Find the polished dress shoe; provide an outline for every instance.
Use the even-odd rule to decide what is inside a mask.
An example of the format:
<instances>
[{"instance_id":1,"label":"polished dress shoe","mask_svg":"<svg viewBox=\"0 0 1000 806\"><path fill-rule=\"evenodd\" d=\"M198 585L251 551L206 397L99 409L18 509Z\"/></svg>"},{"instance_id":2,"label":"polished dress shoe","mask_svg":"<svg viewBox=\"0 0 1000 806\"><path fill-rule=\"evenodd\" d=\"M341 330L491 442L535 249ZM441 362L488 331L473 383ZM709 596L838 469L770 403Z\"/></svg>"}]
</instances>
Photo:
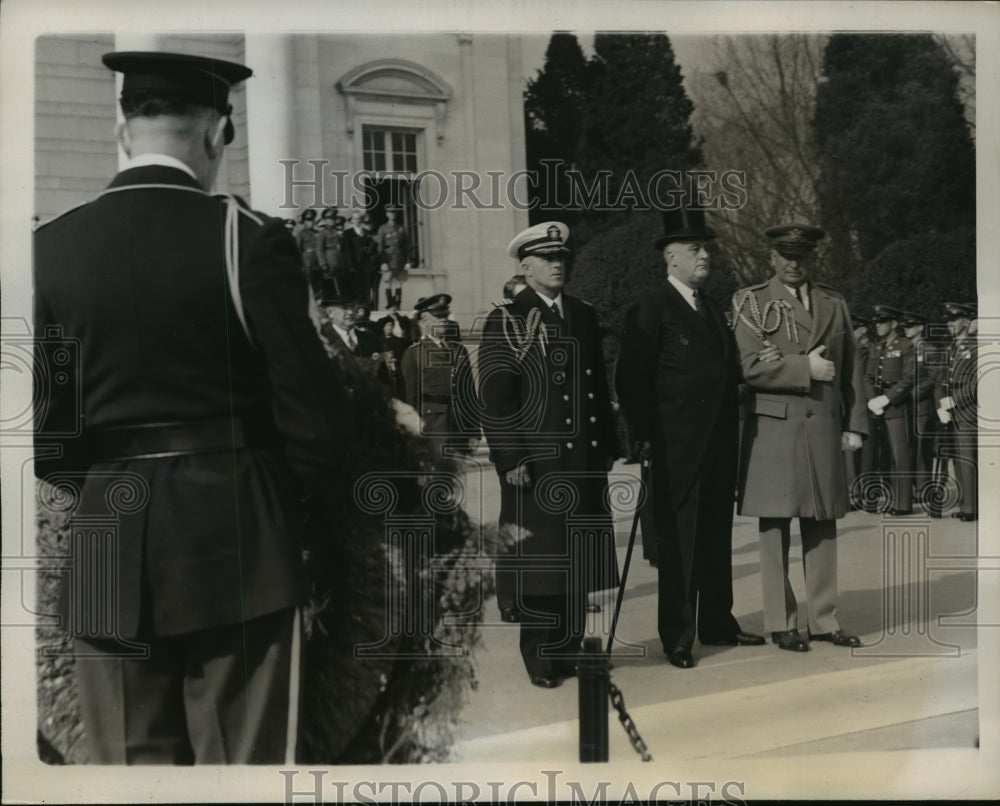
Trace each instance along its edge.
<instances>
[{"instance_id":1,"label":"polished dress shoe","mask_svg":"<svg viewBox=\"0 0 1000 806\"><path fill-rule=\"evenodd\" d=\"M889 510L889 515L897 517L902 516L908 516L913 514L913 509L905 509L907 510L893 508Z\"/></svg>"},{"instance_id":2,"label":"polished dress shoe","mask_svg":"<svg viewBox=\"0 0 1000 806\"><path fill-rule=\"evenodd\" d=\"M958 519L963 522L967 522L976 521L978 516L974 513L956 512L958 513L952 513L952 517Z\"/></svg>"},{"instance_id":3,"label":"polished dress shoe","mask_svg":"<svg viewBox=\"0 0 1000 806\"><path fill-rule=\"evenodd\" d=\"M513 607L505 607L500 609L502 621L509 623L517 623L521 621L519 609Z\"/></svg>"},{"instance_id":4,"label":"polished dress shoe","mask_svg":"<svg viewBox=\"0 0 1000 806\"><path fill-rule=\"evenodd\" d=\"M597 613L601 612L601 607L598 603L588 602L586 609L586 613Z\"/></svg>"},{"instance_id":5,"label":"polished dress shoe","mask_svg":"<svg viewBox=\"0 0 1000 806\"><path fill-rule=\"evenodd\" d=\"M648 563L654 568L658 568L658 559L656 558L649 558Z\"/></svg>"},{"instance_id":6,"label":"polished dress shoe","mask_svg":"<svg viewBox=\"0 0 1000 806\"><path fill-rule=\"evenodd\" d=\"M670 664L680 668L692 668L695 664L691 650L691 648L685 645L679 645L667 653Z\"/></svg>"},{"instance_id":7,"label":"polished dress shoe","mask_svg":"<svg viewBox=\"0 0 1000 806\"><path fill-rule=\"evenodd\" d=\"M738 631L730 635L719 637L701 638L700 640L703 645L714 646L753 646L764 645L766 642L764 637L755 634L747 633L742 631Z\"/></svg>"},{"instance_id":8,"label":"polished dress shoe","mask_svg":"<svg viewBox=\"0 0 1000 806\"><path fill-rule=\"evenodd\" d=\"M847 634L841 630L838 630L833 632L818 634L809 633L809 640L829 642L837 646L848 647L857 647L861 646L861 640L856 636Z\"/></svg>"},{"instance_id":9,"label":"polished dress shoe","mask_svg":"<svg viewBox=\"0 0 1000 806\"><path fill-rule=\"evenodd\" d=\"M773 632L771 634L772 642L781 649L790 651L803 652L809 651L809 646L807 642L797 630Z\"/></svg>"},{"instance_id":10,"label":"polished dress shoe","mask_svg":"<svg viewBox=\"0 0 1000 806\"><path fill-rule=\"evenodd\" d=\"M563 681L561 677L542 675L529 675L530 682L536 687L549 688L549 689L558 687L562 685Z\"/></svg>"}]
</instances>

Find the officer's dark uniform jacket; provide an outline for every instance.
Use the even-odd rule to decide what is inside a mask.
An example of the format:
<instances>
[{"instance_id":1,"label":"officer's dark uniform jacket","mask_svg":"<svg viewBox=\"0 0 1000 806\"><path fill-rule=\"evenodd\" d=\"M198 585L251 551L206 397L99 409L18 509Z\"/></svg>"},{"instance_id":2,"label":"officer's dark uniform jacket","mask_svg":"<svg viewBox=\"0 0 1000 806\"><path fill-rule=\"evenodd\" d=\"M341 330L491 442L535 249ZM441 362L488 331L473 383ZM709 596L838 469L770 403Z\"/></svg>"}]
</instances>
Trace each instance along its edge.
<instances>
[{"instance_id":1,"label":"officer's dark uniform jacket","mask_svg":"<svg viewBox=\"0 0 1000 806\"><path fill-rule=\"evenodd\" d=\"M239 292L252 343L245 333L227 281L224 226L231 203L207 193L183 170L155 165L124 170L98 198L37 229L35 240L35 328L40 335L55 325L79 345L79 363L69 367L80 383L42 387L36 409L36 473L40 478L87 474L78 514L106 514L106 494L118 477L149 491L147 504L118 510L117 634L124 637L177 634L246 621L296 604L300 597L300 550L295 499L306 499L325 487L337 465L335 424L344 414L342 391L309 316L309 296L295 242L280 221L237 208ZM71 440L46 436L74 417L77 387L83 435ZM80 635L105 635L78 624L90 620L85 612L72 614ZM76 591L86 604L99 592ZM50 458L52 445L63 450L62 458Z\"/></svg>"},{"instance_id":2,"label":"officer's dark uniform jacket","mask_svg":"<svg viewBox=\"0 0 1000 806\"><path fill-rule=\"evenodd\" d=\"M606 460L620 455L596 313L590 305L563 292L562 297L565 321L561 321L530 286L488 315L478 355L480 386L484 407L483 428L501 484L501 523L519 524L530 533L519 549L527 556L540 555L538 567L522 575L522 591L529 595L549 595L567 592L567 567L582 546L568 544L570 519L588 518L601 525L609 538L589 547L593 572L584 585L594 591L617 584L612 525L606 499ZM527 467L533 483L526 489L507 484L505 474L523 464Z\"/></svg>"},{"instance_id":3,"label":"officer's dark uniform jacket","mask_svg":"<svg viewBox=\"0 0 1000 806\"><path fill-rule=\"evenodd\" d=\"M937 400L949 395L952 399L955 405L951 411L953 428L956 432L976 435L978 428L978 345L976 336L967 333L954 340L948 348L947 357L947 367L942 369L936 391Z\"/></svg>"},{"instance_id":4,"label":"officer's dark uniform jacket","mask_svg":"<svg viewBox=\"0 0 1000 806\"><path fill-rule=\"evenodd\" d=\"M936 346L919 335L910 342L913 346L916 371L913 395L917 422L923 422L930 418L934 418L936 410L934 391L938 378L940 356Z\"/></svg>"},{"instance_id":5,"label":"officer's dark uniform jacket","mask_svg":"<svg viewBox=\"0 0 1000 806\"><path fill-rule=\"evenodd\" d=\"M423 424L423 432L426 436L445 437L464 433L471 436L476 422L474 391L468 352L462 344L447 340L436 342L427 337L406 348L401 361L402 387L405 401L420 414Z\"/></svg>"},{"instance_id":6,"label":"officer's dark uniform jacket","mask_svg":"<svg viewBox=\"0 0 1000 806\"><path fill-rule=\"evenodd\" d=\"M913 345L908 339L893 332L886 339L874 342L870 347L866 373L868 400L883 394L890 399L883 416L887 420L902 418L906 416L912 405L911 400L914 388L916 365Z\"/></svg>"}]
</instances>

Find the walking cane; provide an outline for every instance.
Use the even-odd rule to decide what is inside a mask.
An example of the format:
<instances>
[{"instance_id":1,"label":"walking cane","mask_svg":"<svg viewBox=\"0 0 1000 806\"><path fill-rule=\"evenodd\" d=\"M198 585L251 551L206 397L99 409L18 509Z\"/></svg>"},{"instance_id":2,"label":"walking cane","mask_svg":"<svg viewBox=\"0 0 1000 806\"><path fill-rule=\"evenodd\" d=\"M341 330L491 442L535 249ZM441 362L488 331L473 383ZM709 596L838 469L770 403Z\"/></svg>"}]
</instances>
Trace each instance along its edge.
<instances>
[{"instance_id":1,"label":"walking cane","mask_svg":"<svg viewBox=\"0 0 1000 806\"><path fill-rule=\"evenodd\" d=\"M644 496L638 496L631 528L628 545L609 636L606 650L606 654L610 656L623 599L631 559L641 512L641 507ZM640 492L645 490L649 474L650 460L648 456L641 459L640 482Z\"/></svg>"}]
</instances>

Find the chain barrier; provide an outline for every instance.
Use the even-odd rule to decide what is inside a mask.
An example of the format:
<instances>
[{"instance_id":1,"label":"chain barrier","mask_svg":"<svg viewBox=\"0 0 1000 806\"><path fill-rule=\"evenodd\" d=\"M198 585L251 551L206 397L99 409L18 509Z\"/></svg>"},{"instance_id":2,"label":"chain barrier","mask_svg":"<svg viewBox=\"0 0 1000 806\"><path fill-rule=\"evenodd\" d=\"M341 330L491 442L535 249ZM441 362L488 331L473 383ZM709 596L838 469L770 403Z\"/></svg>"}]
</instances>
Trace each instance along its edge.
<instances>
[{"instance_id":1,"label":"chain barrier","mask_svg":"<svg viewBox=\"0 0 1000 806\"><path fill-rule=\"evenodd\" d=\"M652 758L644 741L640 735L632 718L626 709L622 693L614 683L609 681L609 693L612 704L618 713L618 718L624 729L633 748L644 762L650 762Z\"/></svg>"}]
</instances>

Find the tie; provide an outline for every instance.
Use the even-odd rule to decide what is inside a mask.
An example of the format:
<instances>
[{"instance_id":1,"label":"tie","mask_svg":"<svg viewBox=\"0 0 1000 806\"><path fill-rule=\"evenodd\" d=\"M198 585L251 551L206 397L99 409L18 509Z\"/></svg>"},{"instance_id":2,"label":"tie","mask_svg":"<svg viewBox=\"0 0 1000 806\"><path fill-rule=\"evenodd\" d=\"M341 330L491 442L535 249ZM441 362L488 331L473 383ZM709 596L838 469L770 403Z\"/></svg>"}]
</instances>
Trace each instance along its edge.
<instances>
[{"instance_id":1,"label":"tie","mask_svg":"<svg viewBox=\"0 0 1000 806\"><path fill-rule=\"evenodd\" d=\"M806 295L803 294L801 286L796 286L794 290L796 298L803 306L808 312L809 308Z\"/></svg>"},{"instance_id":2,"label":"tie","mask_svg":"<svg viewBox=\"0 0 1000 806\"><path fill-rule=\"evenodd\" d=\"M698 290L694 290L693 295L695 306L696 311L704 318L707 314L706 309L703 302L701 294Z\"/></svg>"},{"instance_id":3,"label":"tie","mask_svg":"<svg viewBox=\"0 0 1000 806\"><path fill-rule=\"evenodd\" d=\"M349 347L352 351L356 350L357 346L357 338L354 330L352 329L348 334L348 343Z\"/></svg>"},{"instance_id":4,"label":"tie","mask_svg":"<svg viewBox=\"0 0 1000 806\"><path fill-rule=\"evenodd\" d=\"M552 312L556 319L560 321L560 322L564 321L563 317L559 308L558 303L553 302L551 306Z\"/></svg>"}]
</instances>

